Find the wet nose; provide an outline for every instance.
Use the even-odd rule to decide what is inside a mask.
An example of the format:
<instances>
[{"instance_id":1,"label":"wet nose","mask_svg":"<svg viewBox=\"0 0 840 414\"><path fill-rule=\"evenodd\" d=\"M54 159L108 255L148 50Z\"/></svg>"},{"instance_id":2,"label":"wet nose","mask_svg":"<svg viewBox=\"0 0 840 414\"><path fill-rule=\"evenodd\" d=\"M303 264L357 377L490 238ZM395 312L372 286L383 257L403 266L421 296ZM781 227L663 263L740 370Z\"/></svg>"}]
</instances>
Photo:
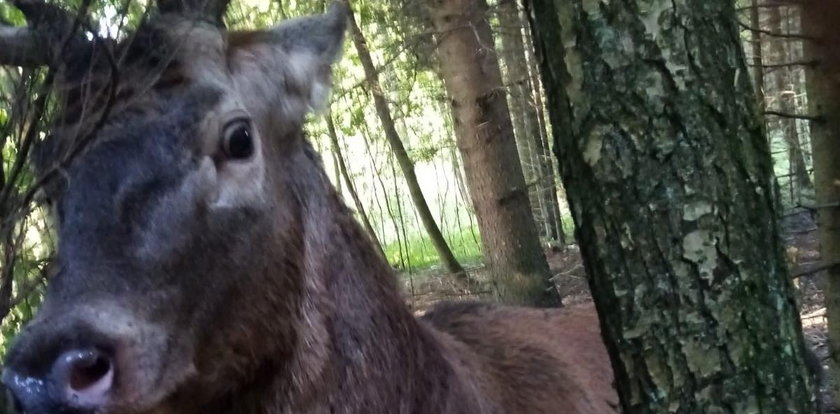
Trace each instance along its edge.
<instances>
[{"instance_id":1,"label":"wet nose","mask_svg":"<svg viewBox=\"0 0 840 414\"><path fill-rule=\"evenodd\" d=\"M78 413L98 412L107 405L114 382L115 369L112 357L109 352L96 348L70 349L60 353L45 372L41 376L25 374L21 371L16 371L14 366L7 368L3 374L3 382L9 389L24 412L33 414L61 412Z\"/></svg>"},{"instance_id":2,"label":"wet nose","mask_svg":"<svg viewBox=\"0 0 840 414\"><path fill-rule=\"evenodd\" d=\"M52 379L61 396L73 406L99 408L105 405L109 393L113 384L114 370L112 360L106 353L96 349L70 350L59 356L52 368Z\"/></svg>"}]
</instances>

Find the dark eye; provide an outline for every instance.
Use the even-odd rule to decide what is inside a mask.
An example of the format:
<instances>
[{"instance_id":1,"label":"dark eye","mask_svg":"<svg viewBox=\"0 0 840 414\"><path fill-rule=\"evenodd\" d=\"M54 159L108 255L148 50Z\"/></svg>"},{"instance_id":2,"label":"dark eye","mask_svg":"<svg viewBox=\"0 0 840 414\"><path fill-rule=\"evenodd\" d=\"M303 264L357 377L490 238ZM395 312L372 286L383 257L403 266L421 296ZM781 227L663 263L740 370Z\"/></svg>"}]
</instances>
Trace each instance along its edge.
<instances>
[{"instance_id":1,"label":"dark eye","mask_svg":"<svg viewBox=\"0 0 840 414\"><path fill-rule=\"evenodd\" d=\"M229 123L224 130L224 135L221 144L223 153L227 159L236 160L244 160L250 158L254 152L254 145L251 131L250 124L247 120L236 120Z\"/></svg>"}]
</instances>

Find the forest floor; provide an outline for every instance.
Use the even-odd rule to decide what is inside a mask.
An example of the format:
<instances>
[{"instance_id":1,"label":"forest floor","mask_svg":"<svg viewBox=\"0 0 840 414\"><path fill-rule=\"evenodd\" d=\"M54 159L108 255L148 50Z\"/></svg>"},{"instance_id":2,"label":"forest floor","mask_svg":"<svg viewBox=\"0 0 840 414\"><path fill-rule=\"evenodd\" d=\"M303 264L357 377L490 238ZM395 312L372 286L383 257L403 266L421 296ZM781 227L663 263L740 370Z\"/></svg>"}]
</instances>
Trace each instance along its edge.
<instances>
[{"instance_id":1,"label":"forest floor","mask_svg":"<svg viewBox=\"0 0 840 414\"><path fill-rule=\"evenodd\" d=\"M833 392L836 388L837 379L828 375L827 366L826 325L823 292L824 272L812 271L819 266L820 258L815 221L807 211L796 210L787 214L781 224L786 246L787 259L794 275L805 274L794 281L797 288L797 299L800 305L800 313L806 340L824 366L821 391L824 413L840 413L840 408ZM438 270L403 275L404 288L409 306L419 315L437 302L444 300L465 300L490 299L490 292L477 292L465 293ZM566 305L572 305L591 301L580 253L576 246L570 246L563 250L555 248L546 250L546 256ZM465 266L472 277L481 281L486 279L486 272L480 263Z\"/></svg>"},{"instance_id":2,"label":"forest floor","mask_svg":"<svg viewBox=\"0 0 840 414\"><path fill-rule=\"evenodd\" d=\"M820 393L824 413L839 413L840 407L835 390L837 390L837 378L830 374L827 365L828 361L827 332L823 291L825 280L825 271L813 271L820 267L820 257L816 223L811 214L805 211L795 211L787 215L781 224L792 275L800 276L793 281L797 289L797 299L800 305L800 316L806 341L814 351L821 363L822 377Z\"/></svg>"}]
</instances>

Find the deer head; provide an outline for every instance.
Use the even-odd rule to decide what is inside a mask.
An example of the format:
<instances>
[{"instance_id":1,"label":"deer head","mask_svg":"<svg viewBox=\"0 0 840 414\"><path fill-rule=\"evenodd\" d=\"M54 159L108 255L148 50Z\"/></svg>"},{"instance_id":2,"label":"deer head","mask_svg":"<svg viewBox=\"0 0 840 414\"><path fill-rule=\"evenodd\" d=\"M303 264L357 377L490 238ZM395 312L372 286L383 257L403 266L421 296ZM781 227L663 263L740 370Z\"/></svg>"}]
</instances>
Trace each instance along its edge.
<instances>
[{"instance_id":1,"label":"deer head","mask_svg":"<svg viewBox=\"0 0 840 414\"><path fill-rule=\"evenodd\" d=\"M57 72L56 91L64 107L37 153L37 170L53 179L45 188L54 208L59 235L57 274L52 277L42 309L19 336L8 355L3 380L26 413L116 413L185 412L245 384L259 380L266 365L279 370L290 364L290 353L303 342L298 326L308 323L301 297L306 289L307 243L305 224L312 188L328 188L317 157L302 136L305 113L324 104L330 84L330 68L342 50L347 8L336 4L324 15L291 20L265 31L230 32L221 25L227 0L158 0L157 9L126 39L113 40L84 37L85 24L37 0L19 0L14 4L26 14L28 27L0 27L0 63L19 66L49 65Z\"/></svg>"}]
</instances>

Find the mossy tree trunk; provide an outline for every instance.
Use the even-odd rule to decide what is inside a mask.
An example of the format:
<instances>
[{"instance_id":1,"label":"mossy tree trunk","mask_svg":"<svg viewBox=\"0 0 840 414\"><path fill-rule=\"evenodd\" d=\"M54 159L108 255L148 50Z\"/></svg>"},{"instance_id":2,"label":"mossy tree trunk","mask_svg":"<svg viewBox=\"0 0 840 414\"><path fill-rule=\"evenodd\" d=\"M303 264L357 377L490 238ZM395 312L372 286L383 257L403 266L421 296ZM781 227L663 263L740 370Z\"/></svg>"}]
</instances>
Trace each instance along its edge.
<instances>
[{"instance_id":1,"label":"mossy tree trunk","mask_svg":"<svg viewBox=\"0 0 840 414\"><path fill-rule=\"evenodd\" d=\"M487 17L487 5L485 0L428 0L427 4L438 36L438 54L445 86L451 101L458 146L462 156L467 183L478 221L484 253L499 300L506 303L545 306L556 306L560 304L560 297L551 279L549 268L541 247L535 223L530 209L526 185L520 163L508 106L503 89L499 63Z\"/></svg>"},{"instance_id":2,"label":"mossy tree trunk","mask_svg":"<svg viewBox=\"0 0 840 414\"><path fill-rule=\"evenodd\" d=\"M624 413L816 413L812 382L805 365L806 350L775 215L771 158L745 62L732 0L646 1L611 2L532 0L531 16L538 44L561 172L608 351L612 359Z\"/></svg>"}]
</instances>

